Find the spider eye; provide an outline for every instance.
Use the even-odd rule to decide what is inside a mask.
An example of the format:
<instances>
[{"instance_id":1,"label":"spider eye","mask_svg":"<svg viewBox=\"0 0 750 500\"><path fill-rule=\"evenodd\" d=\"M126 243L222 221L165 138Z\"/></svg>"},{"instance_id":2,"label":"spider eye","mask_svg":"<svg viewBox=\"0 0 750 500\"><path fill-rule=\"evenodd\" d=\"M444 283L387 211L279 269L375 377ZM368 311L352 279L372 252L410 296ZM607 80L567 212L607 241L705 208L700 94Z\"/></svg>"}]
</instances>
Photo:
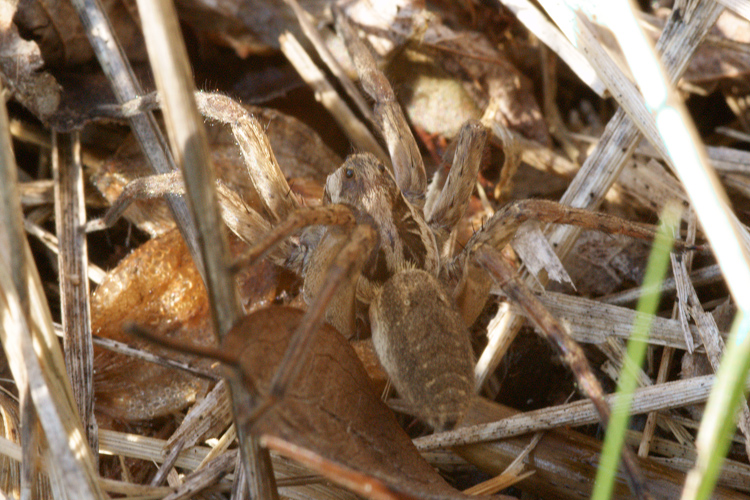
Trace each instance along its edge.
<instances>
[{"instance_id":1,"label":"spider eye","mask_svg":"<svg viewBox=\"0 0 750 500\"><path fill-rule=\"evenodd\" d=\"M346 168L345 170L345 174L347 178L352 178L354 175L354 170L351 168Z\"/></svg>"}]
</instances>

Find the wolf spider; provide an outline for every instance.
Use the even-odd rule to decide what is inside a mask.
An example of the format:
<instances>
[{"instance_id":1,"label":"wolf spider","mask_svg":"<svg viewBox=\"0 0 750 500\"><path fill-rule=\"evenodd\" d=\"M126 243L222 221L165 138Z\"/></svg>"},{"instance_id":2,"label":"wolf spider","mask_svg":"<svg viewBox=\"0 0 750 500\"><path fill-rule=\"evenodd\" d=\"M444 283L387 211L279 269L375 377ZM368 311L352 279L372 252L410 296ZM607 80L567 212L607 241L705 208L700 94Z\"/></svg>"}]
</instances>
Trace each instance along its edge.
<instances>
[{"instance_id":1,"label":"wolf spider","mask_svg":"<svg viewBox=\"0 0 750 500\"><path fill-rule=\"evenodd\" d=\"M575 375L583 392L593 400L604 424L610 415L602 390L580 348L521 281L501 252L525 220L572 224L640 238L653 237L653 228L543 200L514 201L497 212L457 251L450 236L465 213L474 187L487 134L485 127L476 121L467 122L460 131L451 169L446 176L439 172L428 186L422 158L391 87L367 49L340 15L336 25L350 52L365 91L374 99L375 116L389 151L392 167L369 153L353 154L327 178L322 204L318 207L302 207L291 191L256 121L225 96L199 94L197 103L205 115L231 124L263 206L258 212L244 205L238 197L219 186L224 218L231 229L253 246L242 261L266 257L303 276L303 294L309 308L271 385L269 401L280 398L299 373L310 340L324 319L348 338L354 333L357 317L369 319L374 347L396 390L417 415L439 430L453 427L467 410L475 391L472 350L468 331L486 304L493 282L505 289L557 348ZM178 188L173 177L170 182L144 184L127 190L131 194L149 190L151 195ZM116 202L104 223L114 219L128 201ZM146 101L129 105L131 114L149 105ZM634 461L626 459L627 469L636 477ZM89 229L105 225L94 221Z\"/></svg>"}]
</instances>

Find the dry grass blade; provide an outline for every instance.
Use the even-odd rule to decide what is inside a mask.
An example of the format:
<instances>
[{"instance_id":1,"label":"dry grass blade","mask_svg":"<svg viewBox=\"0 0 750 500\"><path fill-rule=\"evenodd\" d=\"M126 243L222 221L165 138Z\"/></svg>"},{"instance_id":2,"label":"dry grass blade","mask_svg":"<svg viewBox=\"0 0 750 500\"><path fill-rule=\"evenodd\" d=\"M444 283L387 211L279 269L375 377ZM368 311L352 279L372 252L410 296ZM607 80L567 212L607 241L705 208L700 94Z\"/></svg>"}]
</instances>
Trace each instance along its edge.
<instances>
[{"instance_id":1,"label":"dry grass blade","mask_svg":"<svg viewBox=\"0 0 750 500\"><path fill-rule=\"evenodd\" d=\"M49 448L55 459L52 470L68 491L79 491L82 498L102 498L102 493L97 483L93 457L85 441L85 434L79 422L71 389L65 372L62 354L53 332L50 315L35 266L29 265L31 252L23 235L21 209L17 196L12 194L17 188L16 165L11 152L7 113L4 103L0 108L0 135L3 145L0 159L3 177L1 199L2 240L6 243L0 247L18 252L11 256L3 252L0 264L0 289L2 293L2 312L4 329L0 329L1 340L15 380L23 394L27 390L45 434ZM24 270L24 276L11 276L9 269ZM14 278L22 280L14 284Z\"/></svg>"},{"instance_id":2,"label":"dry grass blade","mask_svg":"<svg viewBox=\"0 0 750 500\"><path fill-rule=\"evenodd\" d=\"M531 452L534 450L543 436L543 432L535 434L526 447L506 468L501 474L493 478L466 490L465 493L478 494L493 494L514 484L534 474L534 470L523 472L523 463Z\"/></svg>"},{"instance_id":3,"label":"dry grass blade","mask_svg":"<svg viewBox=\"0 0 750 500\"><path fill-rule=\"evenodd\" d=\"M103 70L112 84L112 88L119 102L124 103L140 96L144 93L122 49L99 0L72 0ZM156 174L164 174L178 169L154 117L150 112L133 117L130 121L131 126L148 161ZM187 205L178 197L170 195L167 199L173 214L194 258L200 262L200 258L196 232L192 224ZM202 272L203 265L197 265Z\"/></svg>"},{"instance_id":4,"label":"dry grass blade","mask_svg":"<svg viewBox=\"0 0 750 500\"><path fill-rule=\"evenodd\" d=\"M361 150L374 152L383 162L389 162L389 157L366 127L356 116L341 98L327 80L325 76L310 58L301 45L291 33L285 33L279 39L281 49L300 75L314 90L317 98L326 108L336 120L341 128L355 146Z\"/></svg>"},{"instance_id":5,"label":"dry grass blade","mask_svg":"<svg viewBox=\"0 0 750 500\"><path fill-rule=\"evenodd\" d=\"M66 366L83 426L86 431L87 440L96 458L98 454L98 429L94 413L93 362L93 351L89 296L88 263L88 248L85 234L81 229L85 226L86 214L83 187L83 173L80 161L80 145L78 134L53 134L55 189L55 205L57 232L60 243L59 262L62 305L62 323Z\"/></svg>"},{"instance_id":6,"label":"dry grass blade","mask_svg":"<svg viewBox=\"0 0 750 500\"><path fill-rule=\"evenodd\" d=\"M177 163L181 164L187 192L197 230L201 235L199 243L205 269L205 278L213 320L218 338L223 338L230 330L240 316L241 310L237 289L229 270L229 260L226 237L219 213L214 177L208 150L208 141L194 98L194 87L191 69L173 5L165 1L138 1L148 52L160 92L164 98L164 110L170 138ZM254 458L270 464L266 451L261 450L249 435L240 432L240 442L246 464L246 473L251 494L256 498L273 499L278 496L271 472L263 468L260 473L249 461Z\"/></svg>"},{"instance_id":7,"label":"dry grass blade","mask_svg":"<svg viewBox=\"0 0 750 500\"><path fill-rule=\"evenodd\" d=\"M32 222L26 217L23 222L26 232L31 235L37 238L54 254L59 254L59 241L56 235L48 231L39 225ZM100 267L89 262L87 268L88 278L95 284L100 284L106 275L106 272Z\"/></svg>"}]
</instances>

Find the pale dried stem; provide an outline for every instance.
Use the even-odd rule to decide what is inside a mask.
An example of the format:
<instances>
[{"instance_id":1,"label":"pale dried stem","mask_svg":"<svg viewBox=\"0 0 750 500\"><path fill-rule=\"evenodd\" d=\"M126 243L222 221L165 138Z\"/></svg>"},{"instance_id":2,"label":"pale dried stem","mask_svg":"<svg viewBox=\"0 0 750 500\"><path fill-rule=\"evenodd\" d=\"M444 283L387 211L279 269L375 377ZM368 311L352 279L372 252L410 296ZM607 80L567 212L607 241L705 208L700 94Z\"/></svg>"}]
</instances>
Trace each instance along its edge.
<instances>
[{"instance_id":1,"label":"pale dried stem","mask_svg":"<svg viewBox=\"0 0 750 500\"><path fill-rule=\"evenodd\" d=\"M318 101L328 110L357 150L373 152L382 161L390 164L389 156L380 145L364 124L360 121L327 80L325 76L317 67L293 35L285 32L279 39L282 51L303 79L313 90Z\"/></svg>"},{"instance_id":2,"label":"pale dried stem","mask_svg":"<svg viewBox=\"0 0 750 500\"><path fill-rule=\"evenodd\" d=\"M689 282L687 268L684 262L676 268L675 277L678 283L682 283L686 293L686 306L690 315L695 321L699 335L706 350L707 356L713 370L717 371L724 353L725 345L724 340L720 334L715 320L712 315L704 311L693 285ZM745 451L750 457L750 442L748 438L750 430L750 412L747 401L743 400L740 407L739 427L746 438Z\"/></svg>"},{"instance_id":3,"label":"pale dried stem","mask_svg":"<svg viewBox=\"0 0 750 500\"><path fill-rule=\"evenodd\" d=\"M222 338L231 328L241 314L238 296L232 278L227 270L228 259L226 237L220 222L214 176L210 158L208 142L202 118L197 109L194 97L195 91L192 74L174 8L169 2L161 1L138 3L147 47L154 75L163 100L163 111L176 164L181 165L188 199L200 238L199 243L205 269L205 278L215 327L218 338Z\"/></svg>"},{"instance_id":4,"label":"pale dried stem","mask_svg":"<svg viewBox=\"0 0 750 500\"><path fill-rule=\"evenodd\" d=\"M748 20L750 20L750 3L746 0L716 0L718 3L723 5Z\"/></svg>"},{"instance_id":5,"label":"pale dried stem","mask_svg":"<svg viewBox=\"0 0 750 500\"><path fill-rule=\"evenodd\" d=\"M166 440L108 430L100 430L100 442L101 450L112 454L159 463L163 463L165 457L162 452L166 445ZM311 476L303 466L297 465L282 457L272 454L272 458L274 469L279 477L278 482L279 487L290 485L308 485L297 489L297 491L311 498L333 500L337 499L354 500L355 496L342 489L332 488L330 484L320 484L320 476ZM197 446L183 450L178 456L175 466L193 472L211 452L211 448L204 446ZM0 450L4 443L8 445L9 453L19 454L18 446L11 443L7 443L0 437ZM233 457L237 457L236 450L229 450L223 454ZM163 486L152 491L165 491ZM234 474L227 474L227 478L232 479ZM143 488L154 488L149 486L139 486ZM118 488L125 487L118 484Z\"/></svg>"},{"instance_id":6,"label":"pale dried stem","mask_svg":"<svg viewBox=\"0 0 750 500\"><path fill-rule=\"evenodd\" d=\"M88 265L88 250L86 235L83 231L86 221L85 199L83 189L83 172L80 160L80 143L78 133L68 134L53 133L53 171L55 182L55 210L56 230L60 244L58 259L64 349L66 365L84 430L95 460L98 460L98 439L96 419L94 413L93 363L93 351L89 294Z\"/></svg>"},{"instance_id":7,"label":"pale dried stem","mask_svg":"<svg viewBox=\"0 0 750 500\"><path fill-rule=\"evenodd\" d=\"M630 335L632 322L643 315L632 309L606 304L590 299L551 292L547 292L539 298L553 315L568 325L571 335L579 342L594 344L602 344L609 338L627 339ZM649 343L653 345L659 345L686 350L685 336L678 321L666 318L653 317L649 339ZM697 334L695 327L691 327L691 333Z\"/></svg>"},{"instance_id":8,"label":"pale dried stem","mask_svg":"<svg viewBox=\"0 0 750 500\"><path fill-rule=\"evenodd\" d=\"M557 428L563 426L578 426L596 423L600 418L592 402L587 400L575 402L525 413L488 424L473 426L415 439L415 445L421 450L430 450L495 440L527 433ZM716 378L713 374L690 379L637 389L633 395L631 414L638 414L665 409L677 408L706 401ZM616 396L610 395L604 399L615 412L618 404ZM746 384L746 389L750 389L750 379Z\"/></svg>"},{"instance_id":9,"label":"pale dried stem","mask_svg":"<svg viewBox=\"0 0 750 500\"><path fill-rule=\"evenodd\" d=\"M104 72L109 80L118 102L123 103L143 95L144 93L112 29L111 25L99 0L73 0L72 4L76 9L96 55ZM150 112L130 118L130 124L136 138L150 166L155 174L162 174L178 170L161 131L154 117ZM200 257L196 231L192 222L188 208L184 200L179 197L171 195L166 198L177 224L187 244L191 254L198 264L198 268L203 274L203 266Z\"/></svg>"},{"instance_id":10,"label":"pale dried stem","mask_svg":"<svg viewBox=\"0 0 750 500\"><path fill-rule=\"evenodd\" d=\"M103 494L98 486L92 453L85 442L85 434L81 427L59 344L54 335L49 309L29 247L23 232L23 219L17 191L17 173L8 127L7 111L4 101L0 104L0 175L0 270L0 307L4 328L0 328L0 336L11 372L24 400L26 419L23 426L28 429L36 428L36 417L29 420L28 416L38 415L38 420L45 434L49 452L55 459L48 469L51 478L57 478L52 487L59 486L67 491L75 491L84 499L102 498ZM27 465L38 458L38 447L30 448L24 439L25 449L30 451L23 458ZM27 475L25 492L31 491Z\"/></svg>"}]
</instances>

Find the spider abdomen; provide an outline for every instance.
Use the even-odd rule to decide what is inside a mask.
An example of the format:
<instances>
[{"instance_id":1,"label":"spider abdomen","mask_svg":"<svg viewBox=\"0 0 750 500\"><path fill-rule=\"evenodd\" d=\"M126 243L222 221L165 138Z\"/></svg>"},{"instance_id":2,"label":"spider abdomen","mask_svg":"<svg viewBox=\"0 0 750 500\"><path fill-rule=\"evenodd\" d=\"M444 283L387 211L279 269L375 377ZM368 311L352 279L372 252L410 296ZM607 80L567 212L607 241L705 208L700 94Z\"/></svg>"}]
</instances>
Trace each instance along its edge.
<instances>
[{"instance_id":1,"label":"spider abdomen","mask_svg":"<svg viewBox=\"0 0 750 500\"><path fill-rule=\"evenodd\" d=\"M468 331L455 307L436 279L427 272L414 269L398 273L386 282L376 300L371 304L369 313L371 322L374 347L382 364L399 393L413 408L418 415L437 429L450 428L459 420L468 407L474 392L473 358Z\"/></svg>"}]
</instances>

